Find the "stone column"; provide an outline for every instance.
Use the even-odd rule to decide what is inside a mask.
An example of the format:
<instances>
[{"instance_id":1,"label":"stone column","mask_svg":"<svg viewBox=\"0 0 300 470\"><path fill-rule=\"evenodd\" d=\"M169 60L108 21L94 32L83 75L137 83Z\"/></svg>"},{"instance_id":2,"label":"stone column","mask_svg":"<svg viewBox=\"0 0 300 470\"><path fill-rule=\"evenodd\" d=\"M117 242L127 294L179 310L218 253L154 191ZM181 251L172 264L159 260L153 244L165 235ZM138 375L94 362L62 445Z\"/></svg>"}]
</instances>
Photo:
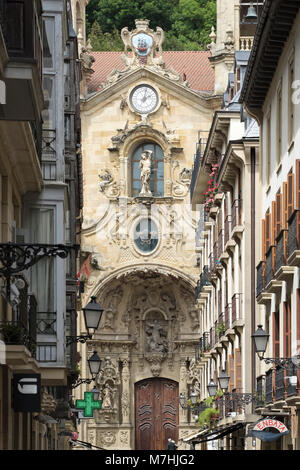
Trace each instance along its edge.
<instances>
[{"instance_id":1,"label":"stone column","mask_svg":"<svg viewBox=\"0 0 300 470\"><path fill-rule=\"evenodd\" d=\"M131 424L130 415L131 408L130 389L130 365L129 360L129 358L122 359L123 368L122 371L122 383L123 387L122 389L121 404L122 420L123 424Z\"/></svg>"},{"instance_id":2,"label":"stone column","mask_svg":"<svg viewBox=\"0 0 300 470\"><path fill-rule=\"evenodd\" d=\"M172 194L172 185L171 166L171 154L167 154L169 155L165 155L164 159L165 163L165 177L164 175L165 183L165 196L171 196Z\"/></svg>"}]
</instances>

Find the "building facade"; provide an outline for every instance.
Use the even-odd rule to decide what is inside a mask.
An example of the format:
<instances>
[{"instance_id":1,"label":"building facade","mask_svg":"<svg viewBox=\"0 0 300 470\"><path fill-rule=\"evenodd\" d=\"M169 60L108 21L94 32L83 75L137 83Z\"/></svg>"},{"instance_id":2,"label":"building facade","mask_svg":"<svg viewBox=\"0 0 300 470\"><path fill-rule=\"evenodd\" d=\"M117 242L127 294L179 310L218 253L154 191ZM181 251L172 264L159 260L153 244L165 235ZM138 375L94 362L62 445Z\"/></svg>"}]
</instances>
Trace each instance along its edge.
<instances>
[{"instance_id":1,"label":"building facade","mask_svg":"<svg viewBox=\"0 0 300 470\"><path fill-rule=\"evenodd\" d=\"M277 441L263 444L263 449L275 449L294 450L299 449L299 368L297 370L299 350L299 287L297 254L299 237L298 228L299 194L299 126L298 85L297 78L299 74L299 2L265 1L263 14L259 23L241 97L247 109L259 122L261 131L261 158L259 170L261 193L261 216L258 222L256 234L259 241L259 262L257 266L257 284L256 297L258 306L255 325L262 325L264 330L270 335L265 357L274 359L269 363L257 360L256 366L257 388L263 398L256 412L262 416L271 415L284 422L290 432ZM263 87L258 91L258 77L264 75ZM264 47L258 51L258 45L262 37L264 33ZM267 60L271 61L271 70L266 73ZM279 47L273 48L273 41L276 35ZM290 358L283 368L281 358ZM282 25L282 30L278 38L278 32Z\"/></svg>"},{"instance_id":2,"label":"building facade","mask_svg":"<svg viewBox=\"0 0 300 470\"><path fill-rule=\"evenodd\" d=\"M88 377L86 361L95 349L104 363L96 384L103 399L102 409L80 425L82 440L107 449L165 449L169 436L177 440L188 434L190 425L196 426L188 412L179 407L178 396L188 388L188 368L198 336L199 319L194 306L194 293L198 270L195 249L195 235L196 223L189 204L189 190L195 142L200 128L208 132L214 111L222 101L214 95L214 74L208 59L210 52L162 52L164 31L159 27L153 32L147 20L136 20L136 28L133 32L123 27L124 53L95 52L89 84L89 92L82 101L81 110L83 144L83 198L82 253L88 261L91 270L85 281L82 303L87 304L91 296L95 296L104 310L103 318L92 339L80 348L82 377ZM80 398L89 387L83 385L76 396ZM77 330L85 331L83 320ZM192 62L197 72L192 72Z\"/></svg>"},{"instance_id":3,"label":"building facade","mask_svg":"<svg viewBox=\"0 0 300 470\"><path fill-rule=\"evenodd\" d=\"M77 282L76 248L80 223L80 135L79 102L80 65L78 61L77 40L72 25L71 6L68 1L37 1L15 2L8 0L1 3L2 37L2 77L6 90L5 103L1 104L1 152L3 164L1 171L2 190L1 233L1 275L2 285L1 308L1 344L4 356L1 362L1 397L0 448L20 450L69 448L67 435L75 429L76 422L71 419L70 397L76 373L76 344L66 347L66 336L76 334ZM41 411L23 412L16 408L15 396L12 396L11 379L17 374L37 374L41 380ZM15 263L9 265L9 256L15 257ZM12 242L13 246L3 245ZM44 256L45 249L49 256Z\"/></svg>"}]
</instances>

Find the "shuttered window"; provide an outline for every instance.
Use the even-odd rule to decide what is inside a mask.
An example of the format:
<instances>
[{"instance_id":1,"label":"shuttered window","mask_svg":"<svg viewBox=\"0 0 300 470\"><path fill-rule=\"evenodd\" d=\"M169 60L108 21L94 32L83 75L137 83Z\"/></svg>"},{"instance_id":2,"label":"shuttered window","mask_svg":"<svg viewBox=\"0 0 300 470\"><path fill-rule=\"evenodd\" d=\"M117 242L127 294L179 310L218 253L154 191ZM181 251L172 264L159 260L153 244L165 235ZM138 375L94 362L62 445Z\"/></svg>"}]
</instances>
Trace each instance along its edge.
<instances>
[{"instance_id":1,"label":"shuttered window","mask_svg":"<svg viewBox=\"0 0 300 470\"><path fill-rule=\"evenodd\" d=\"M276 195L276 223L275 221L276 227L275 231L276 233L276 237L277 237L282 228L282 194L278 193Z\"/></svg>"},{"instance_id":2,"label":"shuttered window","mask_svg":"<svg viewBox=\"0 0 300 470\"><path fill-rule=\"evenodd\" d=\"M265 219L262 219L262 259L266 258L265 257L266 249L266 223Z\"/></svg>"},{"instance_id":3,"label":"shuttered window","mask_svg":"<svg viewBox=\"0 0 300 470\"><path fill-rule=\"evenodd\" d=\"M295 203L296 209L300 209L300 160L296 160L296 205Z\"/></svg>"},{"instance_id":4,"label":"shuttered window","mask_svg":"<svg viewBox=\"0 0 300 470\"><path fill-rule=\"evenodd\" d=\"M275 242L276 234L276 201L273 201L272 204L272 215L271 219L272 225L271 238L271 242L274 246Z\"/></svg>"},{"instance_id":5,"label":"shuttered window","mask_svg":"<svg viewBox=\"0 0 300 470\"><path fill-rule=\"evenodd\" d=\"M229 392L230 392L235 388L234 381L234 359L232 355L229 355L228 358L228 373L230 377L229 384Z\"/></svg>"},{"instance_id":6,"label":"shuttered window","mask_svg":"<svg viewBox=\"0 0 300 470\"><path fill-rule=\"evenodd\" d=\"M235 349L235 388L239 391L243 390L242 389L242 367L241 354L241 350L239 349Z\"/></svg>"},{"instance_id":7,"label":"shuttered window","mask_svg":"<svg viewBox=\"0 0 300 470\"><path fill-rule=\"evenodd\" d=\"M287 225L288 217L288 211L287 194L287 184L285 181L283 184L283 226L284 228L288 228L288 223Z\"/></svg>"},{"instance_id":8,"label":"shuttered window","mask_svg":"<svg viewBox=\"0 0 300 470\"><path fill-rule=\"evenodd\" d=\"M284 329L284 357L291 357L291 314L290 299L288 302L284 302L283 307L284 305L284 319L283 317L284 323L283 325Z\"/></svg>"},{"instance_id":9,"label":"shuttered window","mask_svg":"<svg viewBox=\"0 0 300 470\"><path fill-rule=\"evenodd\" d=\"M266 214L265 223L265 249L266 247L265 254L269 248L271 244L271 214L269 213Z\"/></svg>"},{"instance_id":10,"label":"shuttered window","mask_svg":"<svg viewBox=\"0 0 300 470\"><path fill-rule=\"evenodd\" d=\"M280 329L279 316L279 312L273 312L273 353L274 357L280 357Z\"/></svg>"},{"instance_id":11,"label":"shuttered window","mask_svg":"<svg viewBox=\"0 0 300 470\"><path fill-rule=\"evenodd\" d=\"M287 184L287 214L288 218L291 216L294 210L294 175L293 173L289 173L288 175Z\"/></svg>"}]
</instances>

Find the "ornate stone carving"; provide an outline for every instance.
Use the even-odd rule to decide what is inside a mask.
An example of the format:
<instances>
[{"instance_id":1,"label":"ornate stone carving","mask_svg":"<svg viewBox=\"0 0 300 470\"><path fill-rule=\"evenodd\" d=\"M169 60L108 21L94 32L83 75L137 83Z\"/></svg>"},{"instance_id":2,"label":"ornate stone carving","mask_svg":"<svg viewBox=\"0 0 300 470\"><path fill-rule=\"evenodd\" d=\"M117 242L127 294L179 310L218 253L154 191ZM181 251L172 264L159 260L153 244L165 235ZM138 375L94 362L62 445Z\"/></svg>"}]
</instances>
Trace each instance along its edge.
<instances>
[{"instance_id":1,"label":"ornate stone carving","mask_svg":"<svg viewBox=\"0 0 300 470\"><path fill-rule=\"evenodd\" d=\"M99 447L103 445L109 447L116 443L116 433L111 431L107 431L105 432L100 432L98 438Z\"/></svg>"},{"instance_id":2,"label":"ornate stone carving","mask_svg":"<svg viewBox=\"0 0 300 470\"><path fill-rule=\"evenodd\" d=\"M114 179L111 173L108 169L105 169L101 171L99 175L98 175L100 180L99 185L99 190L103 193L108 197L115 198L119 196L120 192L120 188L116 181L114 181Z\"/></svg>"},{"instance_id":3,"label":"ornate stone carving","mask_svg":"<svg viewBox=\"0 0 300 470\"><path fill-rule=\"evenodd\" d=\"M129 412L129 394L128 392L124 392L122 393L121 402L122 410L122 414L124 417L128 416Z\"/></svg>"},{"instance_id":4,"label":"ornate stone carving","mask_svg":"<svg viewBox=\"0 0 300 470\"><path fill-rule=\"evenodd\" d=\"M141 184L142 184L140 193L138 194L141 196L152 196L152 193L150 187L151 168L152 156L153 152L149 150L145 150L141 155L141 158L139 167L141 171Z\"/></svg>"},{"instance_id":5,"label":"ornate stone carving","mask_svg":"<svg viewBox=\"0 0 300 470\"><path fill-rule=\"evenodd\" d=\"M150 369L154 377L155 377L159 376L161 372L162 362L165 360L166 356L165 354L161 353L162 354L156 353L147 353L146 355L145 353L145 358L150 364Z\"/></svg>"},{"instance_id":6,"label":"ornate stone carving","mask_svg":"<svg viewBox=\"0 0 300 470\"><path fill-rule=\"evenodd\" d=\"M192 330L194 330L199 329L200 325L199 313L197 308L194 308L190 310L189 313L191 319L192 325Z\"/></svg>"},{"instance_id":7,"label":"ornate stone carving","mask_svg":"<svg viewBox=\"0 0 300 470\"><path fill-rule=\"evenodd\" d=\"M121 300L122 300L123 294L123 290L119 287L121 286L117 286L116 288L108 292L105 296L105 298L109 300L105 303L105 313L104 328L114 330L115 326L115 319L117 315Z\"/></svg>"},{"instance_id":8,"label":"ornate stone carving","mask_svg":"<svg viewBox=\"0 0 300 470\"><path fill-rule=\"evenodd\" d=\"M179 162L174 160L173 165L173 192L174 196L178 196L185 197L188 193L191 181L192 174L192 170L185 168L183 168L180 172L178 176L175 176L175 171L179 166Z\"/></svg>"},{"instance_id":9,"label":"ornate stone carving","mask_svg":"<svg viewBox=\"0 0 300 470\"><path fill-rule=\"evenodd\" d=\"M120 439L120 443L125 445L128 444L129 444L129 431L120 431L119 437Z\"/></svg>"},{"instance_id":10,"label":"ornate stone carving","mask_svg":"<svg viewBox=\"0 0 300 470\"><path fill-rule=\"evenodd\" d=\"M185 78L182 78L173 68L165 69L165 65L162 54L162 46L164 39L164 31L158 26L155 31L149 28L149 20L135 20L136 29L132 31L128 31L128 27L124 27L121 31L121 35L124 45L124 51L121 58L125 66L124 70L113 69L107 79L106 83L101 85L103 89L121 79L125 75L142 66L150 69L164 76L165 77L182 85L188 87L189 85Z\"/></svg>"},{"instance_id":11,"label":"ornate stone carving","mask_svg":"<svg viewBox=\"0 0 300 470\"><path fill-rule=\"evenodd\" d=\"M146 322L146 327L145 331L147 336L146 337L147 344L146 347L146 351L152 353L152 352L167 353L168 349L167 340L167 331L166 326L161 325L160 321L156 319Z\"/></svg>"}]
</instances>

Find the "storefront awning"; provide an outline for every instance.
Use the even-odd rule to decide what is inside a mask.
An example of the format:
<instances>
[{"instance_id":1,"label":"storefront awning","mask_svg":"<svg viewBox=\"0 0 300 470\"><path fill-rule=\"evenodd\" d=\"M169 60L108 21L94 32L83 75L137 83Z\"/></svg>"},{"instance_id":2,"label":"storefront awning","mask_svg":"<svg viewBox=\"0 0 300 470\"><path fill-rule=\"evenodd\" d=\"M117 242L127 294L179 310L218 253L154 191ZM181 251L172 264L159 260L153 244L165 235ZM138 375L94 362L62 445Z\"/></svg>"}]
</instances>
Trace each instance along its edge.
<instances>
[{"instance_id":1,"label":"storefront awning","mask_svg":"<svg viewBox=\"0 0 300 470\"><path fill-rule=\"evenodd\" d=\"M215 431L205 430L184 439L184 442L192 442L195 444L197 444L209 441L214 440L220 439L227 435L232 433L245 426L245 423L238 423L236 424L221 430Z\"/></svg>"}]
</instances>

